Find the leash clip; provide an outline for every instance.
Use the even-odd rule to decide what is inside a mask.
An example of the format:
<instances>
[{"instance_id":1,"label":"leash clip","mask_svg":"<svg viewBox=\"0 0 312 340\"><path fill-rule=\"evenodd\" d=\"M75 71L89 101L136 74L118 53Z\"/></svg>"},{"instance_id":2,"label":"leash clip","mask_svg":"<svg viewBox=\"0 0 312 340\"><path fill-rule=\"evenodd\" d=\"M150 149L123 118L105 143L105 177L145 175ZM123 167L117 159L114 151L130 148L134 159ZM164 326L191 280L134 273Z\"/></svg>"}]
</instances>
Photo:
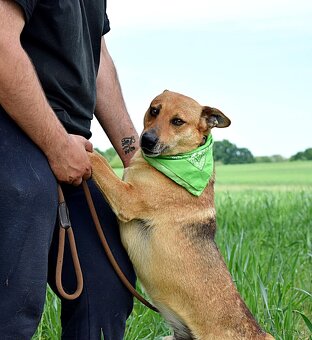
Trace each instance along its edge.
<instances>
[{"instance_id":1,"label":"leash clip","mask_svg":"<svg viewBox=\"0 0 312 340\"><path fill-rule=\"evenodd\" d=\"M70 228L71 228L71 223L70 221L68 208L65 201L64 202L60 202L58 206L58 212L60 227L61 227L66 230Z\"/></svg>"}]
</instances>

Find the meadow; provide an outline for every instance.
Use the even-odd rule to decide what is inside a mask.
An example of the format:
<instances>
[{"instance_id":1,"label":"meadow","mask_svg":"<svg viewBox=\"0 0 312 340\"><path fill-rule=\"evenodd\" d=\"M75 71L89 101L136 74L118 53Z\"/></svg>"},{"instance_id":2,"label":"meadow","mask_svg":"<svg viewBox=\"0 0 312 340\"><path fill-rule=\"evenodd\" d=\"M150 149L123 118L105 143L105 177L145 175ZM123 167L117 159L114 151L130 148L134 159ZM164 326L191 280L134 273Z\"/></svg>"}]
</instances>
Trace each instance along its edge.
<instances>
[{"instance_id":1,"label":"meadow","mask_svg":"<svg viewBox=\"0 0 312 340\"><path fill-rule=\"evenodd\" d=\"M312 190L312 161L307 162L293 162L234 165L216 165L216 202L218 227L216 241L240 293L251 311L263 328L280 340L312 340ZM128 321L124 340L146 340L161 339L161 336L170 335L170 330L160 316L135 301L135 307ZM33 340L45 339L54 340L60 339L59 302L53 293L48 289L45 310L38 330Z\"/></svg>"}]
</instances>

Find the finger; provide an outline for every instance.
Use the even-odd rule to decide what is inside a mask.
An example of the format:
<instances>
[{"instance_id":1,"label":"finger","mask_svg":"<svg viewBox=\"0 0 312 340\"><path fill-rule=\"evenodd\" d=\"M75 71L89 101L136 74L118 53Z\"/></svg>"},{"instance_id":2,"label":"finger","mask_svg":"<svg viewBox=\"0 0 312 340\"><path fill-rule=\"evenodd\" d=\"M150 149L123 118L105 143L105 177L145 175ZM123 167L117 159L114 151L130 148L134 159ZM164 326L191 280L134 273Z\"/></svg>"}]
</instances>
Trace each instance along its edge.
<instances>
[{"instance_id":1,"label":"finger","mask_svg":"<svg viewBox=\"0 0 312 340\"><path fill-rule=\"evenodd\" d=\"M91 168L88 168L83 176L83 180L86 180L90 178L92 173Z\"/></svg>"},{"instance_id":2,"label":"finger","mask_svg":"<svg viewBox=\"0 0 312 340\"><path fill-rule=\"evenodd\" d=\"M91 142L84 137L79 135L71 135L76 141L77 142L80 144L84 145L84 147L86 151L93 152L93 146Z\"/></svg>"},{"instance_id":3,"label":"finger","mask_svg":"<svg viewBox=\"0 0 312 340\"><path fill-rule=\"evenodd\" d=\"M82 176L78 176L72 177L74 176L69 176L69 177L65 182L65 183L70 184L75 186L79 186L82 182Z\"/></svg>"},{"instance_id":4,"label":"finger","mask_svg":"<svg viewBox=\"0 0 312 340\"><path fill-rule=\"evenodd\" d=\"M93 152L93 144L88 140L86 140L85 145L85 150L89 152Z\"/></svg>"},{"instance_id":5,"label":"finger","mask_svg":"<svg viewBox=\"0 0 312 340\"><path fill-rule=\"evenodd\" d=\"M74 181L73 180L71 184L74 186L78 186L82 183L82 179L80 176L78 179L77 177Z\"/></svg>"}]
</instances>

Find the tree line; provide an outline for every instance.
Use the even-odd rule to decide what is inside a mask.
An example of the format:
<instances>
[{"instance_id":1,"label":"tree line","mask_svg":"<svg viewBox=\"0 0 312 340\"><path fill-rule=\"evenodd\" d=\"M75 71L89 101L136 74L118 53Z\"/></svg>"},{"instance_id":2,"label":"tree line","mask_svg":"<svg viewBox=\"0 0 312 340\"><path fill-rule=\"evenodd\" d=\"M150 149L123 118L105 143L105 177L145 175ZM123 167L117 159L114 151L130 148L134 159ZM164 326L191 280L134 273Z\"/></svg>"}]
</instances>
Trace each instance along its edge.
<instances>
[{"instance_id":1,"label":"tree line","mask_svg":"<svg viewBox=\"0 0 312 340\"><path fill-rule=\"evenodd\" d=\"M280 162L290 160L290 161L307 160L312 160L312 148L308 148L305 151L299 152L292 156L288 159L280 155L266 156L259 156L255 157L247 148L239 148L234 144L226 140L221 141L216 141L214 144L214 159L224 164L232 164L255 163L263 163Z\"/></svg>"},{"instance_id":2,"label":"tree line","mask_svg":"<svg viewBox=\"0 0 312 340\"><path fill-rule=\"evenodd\" d=\"M233 164L256 163L267 163L280 162L285 161L312 160L312 148L309 148L303 151L299 152L287 159L280 155L266 156L259 156L255 157L248 148L240 148L226 139L221 141L214 141L214 160L221 163L226 164ZM122 163L116 152L112 147L103 152L98 149L95 149L100 153L115 167L122 167Z\"/></svg>"}]
</instances>

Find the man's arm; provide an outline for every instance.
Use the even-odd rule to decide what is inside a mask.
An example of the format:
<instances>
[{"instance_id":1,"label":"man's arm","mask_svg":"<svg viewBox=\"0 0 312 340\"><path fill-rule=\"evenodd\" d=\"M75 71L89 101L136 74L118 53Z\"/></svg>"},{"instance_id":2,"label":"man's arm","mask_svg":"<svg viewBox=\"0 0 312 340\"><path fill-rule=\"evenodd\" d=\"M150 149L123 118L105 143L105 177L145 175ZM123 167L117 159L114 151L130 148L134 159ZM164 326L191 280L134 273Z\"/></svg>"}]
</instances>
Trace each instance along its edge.
<instances>
[{"instance_id":1,"label":"man's arm","mask_svg":"<svg viewBox=\"0 0 312 340\"><path fill-rule=\"evenodd\" d=\"M116 70L113 62L107 50L104 38L102 38L101 51L101 57L97 81L97 102L95 115L106 133L123 162L126 168L129 164L130 160L139 146L139 137L128 114L122 94Z\"/></svg>"},{"instance_id":2,"label":"man's arm","mask_svg":"<svg viewBox=\"0 0 312 340\"><path fill-rule=\"evenodd\" d=\"M0 0L0 104L10 116L24 131L42 150L46 154L51 168L58 180L75 184L80 184L82 178L88 178L91 173L91 167L86 150L92 150L92 144L84 138L80 136L69 135L65 130L51 108L44 94L34 68L28 56L22 47L20 41L20 35L23 29L25 22L22 10L15 2L8 0Z\"/></svg>"}]
</instances>

